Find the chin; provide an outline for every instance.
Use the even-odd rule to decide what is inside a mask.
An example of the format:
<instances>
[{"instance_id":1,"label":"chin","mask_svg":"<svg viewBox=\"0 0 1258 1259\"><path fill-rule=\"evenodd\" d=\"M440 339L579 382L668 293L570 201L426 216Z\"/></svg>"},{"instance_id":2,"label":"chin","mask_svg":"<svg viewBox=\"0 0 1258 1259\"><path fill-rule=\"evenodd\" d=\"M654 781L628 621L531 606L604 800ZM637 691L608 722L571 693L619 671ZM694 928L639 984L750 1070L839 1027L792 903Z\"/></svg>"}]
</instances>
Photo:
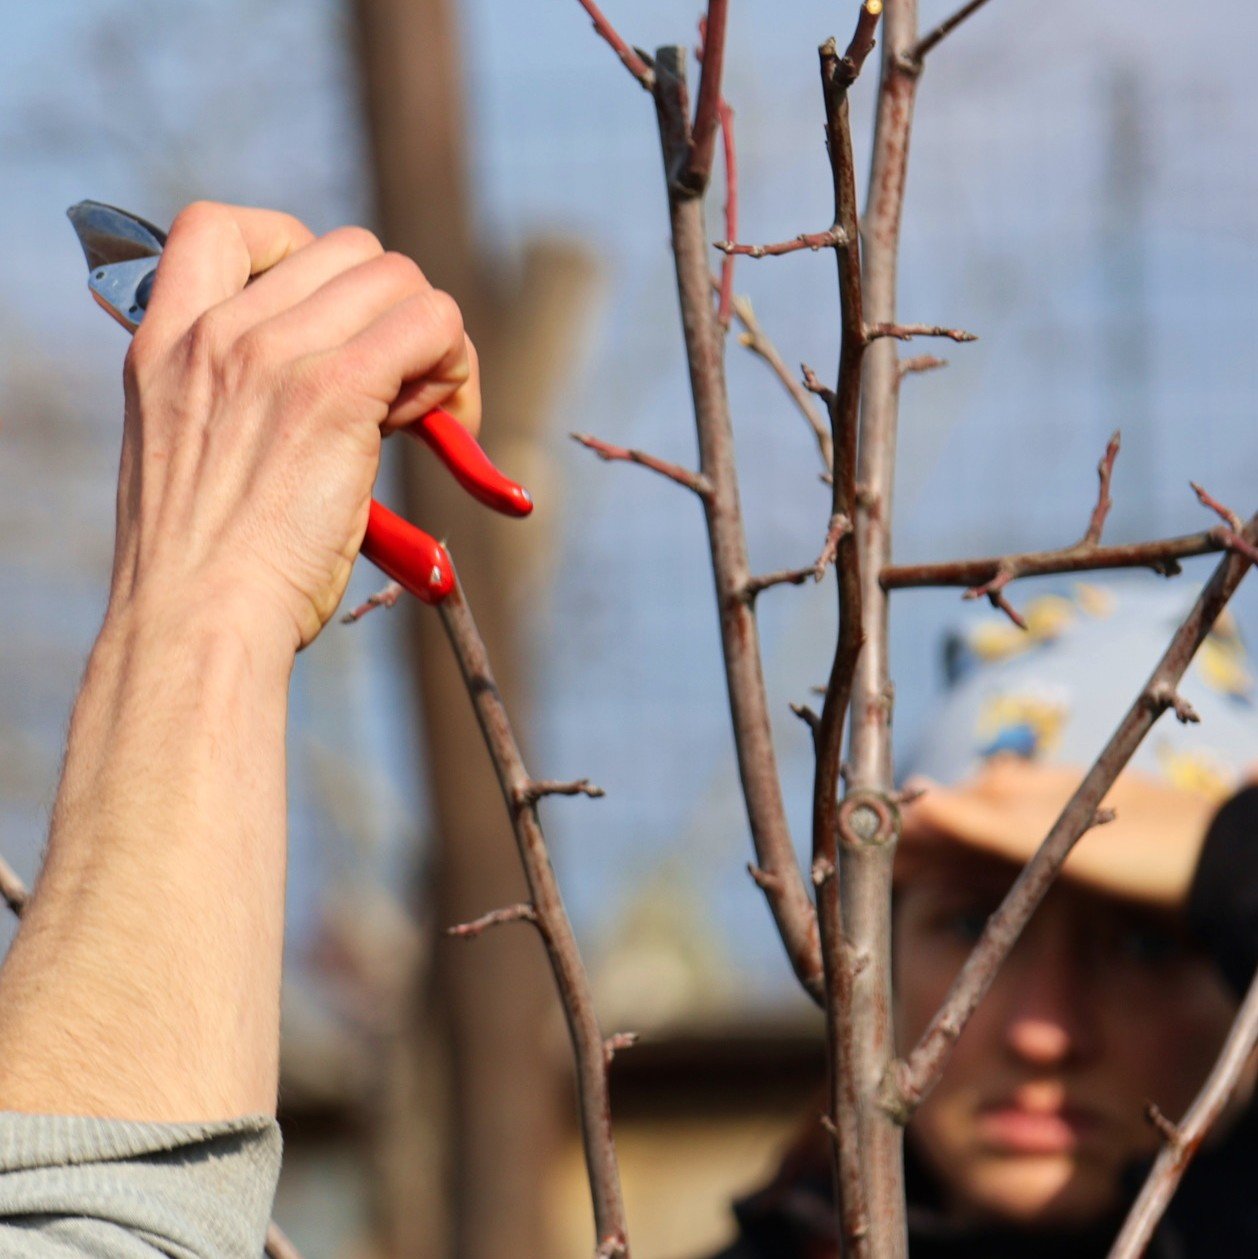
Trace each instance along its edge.
<instances>
[{"instance_id":1,"label":"chin","mask_svg":"<svg viewBox=\"0 0 1258 1259\"><path fill-rule=\"evenodd\" d=\"M986 1222L1019 1227L1046 1229L1070 1229L1086 1227L1104 1218L1117 1204L1117 1187L1113 1179L1094 1167L1083 1168L1075 1158L1063 1155L1042 1155L988 1158L969 1175L964 1198L968 1213Z\"/></svg>"}]
</instances>

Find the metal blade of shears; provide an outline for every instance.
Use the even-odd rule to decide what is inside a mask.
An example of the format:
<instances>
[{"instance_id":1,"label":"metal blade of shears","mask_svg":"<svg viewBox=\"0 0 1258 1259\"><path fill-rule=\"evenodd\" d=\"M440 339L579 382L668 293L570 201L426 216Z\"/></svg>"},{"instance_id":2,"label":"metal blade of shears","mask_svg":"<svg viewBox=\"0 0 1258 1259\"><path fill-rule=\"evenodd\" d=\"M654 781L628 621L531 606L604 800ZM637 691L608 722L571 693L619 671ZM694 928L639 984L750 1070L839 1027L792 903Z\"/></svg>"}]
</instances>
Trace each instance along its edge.
<instances>
[{"instance_id":1,"label":"metal blade of shears","mask_svg":"<svg viewBox=\"0 0 1258 1259\"><path fill-rule=\"evenodd\" d=\"M166 242L166 233L138 216L101 202L85 200L70 208L67 213L84 253L90 271L89 288L98 304L129 331L134 332L146 310L159 257Z\"/></svg>"}]
</instances>

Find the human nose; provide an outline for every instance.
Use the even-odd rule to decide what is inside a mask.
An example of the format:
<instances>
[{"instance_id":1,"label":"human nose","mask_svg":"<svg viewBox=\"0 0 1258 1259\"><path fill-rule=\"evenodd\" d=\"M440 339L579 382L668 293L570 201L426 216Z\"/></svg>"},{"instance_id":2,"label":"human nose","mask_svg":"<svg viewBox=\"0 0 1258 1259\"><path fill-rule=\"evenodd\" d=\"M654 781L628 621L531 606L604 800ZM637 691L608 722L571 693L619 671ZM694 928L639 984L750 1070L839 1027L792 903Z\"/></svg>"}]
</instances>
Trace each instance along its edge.
<instances>
[{"instance_id":1,"label":"human nose","mask_svg":"<svg viewBox=\"0 0 1258 1259\"><path fill-rule=\"evenodd\" d=\"M1007 1008L1005 1038L1008 1051L1023 1064L1042 1069L1070 1066L1094 1056L1099 1046L1086 963L1061 942L1035 949L1009 977L1011 994Z\"/></svg>"}]
</instances>

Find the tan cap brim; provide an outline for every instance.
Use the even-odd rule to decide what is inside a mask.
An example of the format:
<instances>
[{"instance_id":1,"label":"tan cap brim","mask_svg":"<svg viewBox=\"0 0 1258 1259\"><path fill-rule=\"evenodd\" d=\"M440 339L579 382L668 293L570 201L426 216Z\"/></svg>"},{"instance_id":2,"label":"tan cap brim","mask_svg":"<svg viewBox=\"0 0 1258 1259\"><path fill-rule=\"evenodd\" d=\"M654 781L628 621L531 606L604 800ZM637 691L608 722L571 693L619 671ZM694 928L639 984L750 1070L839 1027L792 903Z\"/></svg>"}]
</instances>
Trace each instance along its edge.
<instances>
[{"instance_id":1,"label":"tan cap brim","mask_svg":"<svg viewBox=\"0 0 1258 1259\"><path fill-rule=\"evenodd\" d=\"M1127 770L1102 802L1117 813L1115 820L1084 833L1067 860L1061 875L1109 895L1163 909L1178 909L1185 900L1214 804L1197 794L1175 789L1138 771ZM994 756L975 776L951 788L924 782L925 794L904 808L904 830L896 865L896 882L909 878L920 859L951 842L1020 865L1036 851L1081 781L1083 769L1031 762L1016 756Z\"/></svg>"}]
</instances>

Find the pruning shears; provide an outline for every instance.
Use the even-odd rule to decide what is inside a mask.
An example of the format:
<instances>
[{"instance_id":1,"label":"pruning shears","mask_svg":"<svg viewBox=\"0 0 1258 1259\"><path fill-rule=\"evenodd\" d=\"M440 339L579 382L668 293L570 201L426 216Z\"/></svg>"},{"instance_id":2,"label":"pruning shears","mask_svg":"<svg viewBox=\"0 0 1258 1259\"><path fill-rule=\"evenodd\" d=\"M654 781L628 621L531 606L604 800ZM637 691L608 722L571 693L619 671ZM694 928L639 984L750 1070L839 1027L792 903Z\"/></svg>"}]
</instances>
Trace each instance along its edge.
<instances>
[{"instance_id":1,"label":"pruning shears","mask_svg":"<svg viewBox=\"0 0 1258 1259\"><path fill-rule=\"evenodd\" d=\"M99 305L129 332L135 331L145 314L167 234L138 216L103 203L87 200L74 205L67 211L89 266L89 289ZM443 544L372 499L361 553L416 597L430 604L438 603L455 588L453 563ZM507 516L522 517L531 513L534 504L528 490L501 473L466 429L449 413L437 407L403 430L429 445L464 490L481 503Z\"/></svg>"}]
</instances>

